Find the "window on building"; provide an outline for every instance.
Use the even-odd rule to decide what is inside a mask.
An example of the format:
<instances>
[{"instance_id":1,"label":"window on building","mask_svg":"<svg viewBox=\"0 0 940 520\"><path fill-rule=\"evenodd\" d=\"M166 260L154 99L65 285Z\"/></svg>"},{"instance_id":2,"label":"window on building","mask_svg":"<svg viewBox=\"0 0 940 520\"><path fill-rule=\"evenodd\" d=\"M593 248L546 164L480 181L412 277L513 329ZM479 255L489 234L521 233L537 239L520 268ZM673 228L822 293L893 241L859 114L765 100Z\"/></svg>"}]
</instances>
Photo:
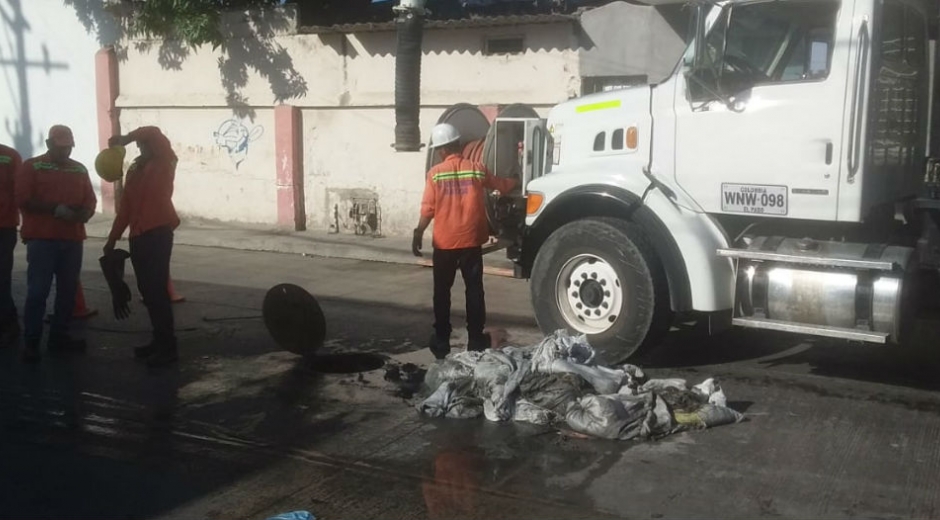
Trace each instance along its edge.
<instances>
[{"instance_id":1,"label":"window on building","mask_svg":"<svg viewBox=\"0 0 940 520\"><path fill-rule=\"evenodd\" d=\"M625 145L624 136L624 129L617 129L612 133L611 142L611 150L623 150Z\"/></svg>"},{"instance_id":2,"label":"window on building","mask_svg":"<svg viewBox=\"0 0 940 520\"><path fill-rule=\"evenodd\" d=\"M594 142L593 150L599 152L605 150L606 138L606 132L601 132L596 135Z\"/></svg>"},{"instance_id":3,"label":"window on building","mask_svg":"<svg viewBox=\"0 0 940 520\"><path fill-rule=\"evenodd\" d=\"M516 36L504 37L489 37L485 40L484 53L486 55L515 54L520 54L524 53L524 39L520 36Z\"/></svg>"}]
</instances>

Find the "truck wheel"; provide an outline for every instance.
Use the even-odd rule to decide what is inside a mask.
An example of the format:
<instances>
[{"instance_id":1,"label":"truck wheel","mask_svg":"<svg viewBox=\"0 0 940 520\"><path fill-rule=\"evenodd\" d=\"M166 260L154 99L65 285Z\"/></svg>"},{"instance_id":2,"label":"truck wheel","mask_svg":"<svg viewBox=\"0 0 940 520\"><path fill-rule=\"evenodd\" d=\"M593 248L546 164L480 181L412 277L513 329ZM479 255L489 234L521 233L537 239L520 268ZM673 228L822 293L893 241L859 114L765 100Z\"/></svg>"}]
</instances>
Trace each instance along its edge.
<instances>
[{"instance_id":1,"label":"truck wheel","mask_svg":"<svg viewBox=\"0 0 940 520\"><path fill-rule=\"evenodd\" d=\"M562 226L547 239L537 255L532 272L531 295L537 321L544 334L560 329L586 334L597 352L599 362L611 364L638 355L658 342L668 330L672 319L667 282L660 262L648 238L635 224L615 219L583 219Z\"/></svg>"}]
</instances>

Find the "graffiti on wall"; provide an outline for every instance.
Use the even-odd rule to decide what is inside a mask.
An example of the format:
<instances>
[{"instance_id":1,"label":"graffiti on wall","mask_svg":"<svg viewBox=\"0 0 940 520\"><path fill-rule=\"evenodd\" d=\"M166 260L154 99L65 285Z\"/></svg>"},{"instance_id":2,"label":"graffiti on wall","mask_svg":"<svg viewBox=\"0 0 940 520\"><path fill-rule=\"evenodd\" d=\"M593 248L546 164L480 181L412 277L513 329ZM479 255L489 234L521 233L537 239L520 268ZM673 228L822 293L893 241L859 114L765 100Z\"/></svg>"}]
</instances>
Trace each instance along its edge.
<instances>
[{"instance_id":1,"label":"graffiti on wall","mask_svg":"<svg viewBox=\"0 0 940 520\"><path fill-rule=\"evenodd\" d=\"M250 144L260 138L264 131L263 127L259 125L250 127L240 120L234 118L223 121L220 125L213 133L214 140L217 146L225 150L228 155L237 169L247 156Z\"/></svg>"},{"instance_id":2,"label":"graffiti on wall","mask_svg":"<svg viewBox=\"0 0 940 520\"><path fill-rule=\"evenodd\" d=\"M332 212L330 220L330 232L335 234L340 233L351 233L357 235L377 238L382 236L382 212L377 195L373 190L351 189L334 189L328 191L328 199Z\"/></svg>"}]
</instances>

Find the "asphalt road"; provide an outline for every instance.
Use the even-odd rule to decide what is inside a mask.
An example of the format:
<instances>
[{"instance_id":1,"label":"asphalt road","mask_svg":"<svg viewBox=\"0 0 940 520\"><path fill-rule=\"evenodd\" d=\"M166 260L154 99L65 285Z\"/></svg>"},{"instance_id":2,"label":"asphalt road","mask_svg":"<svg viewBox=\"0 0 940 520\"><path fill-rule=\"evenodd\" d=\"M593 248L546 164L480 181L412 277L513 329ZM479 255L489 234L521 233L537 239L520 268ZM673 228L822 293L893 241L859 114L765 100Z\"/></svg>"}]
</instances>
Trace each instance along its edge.
<instances>
[{"instance_id":1,"label":"asphalt road","mask_svg":"<svg viewBox=\"0 0 940 520\"><path fill-rule=\"evenodd\" d=\"M110 318L104 281L95 270L100 242L90 241L86 250L85 295L103 313L85 324L91 350L82 357L46 357L37 368L21 364L16 350L0 351L0 518L153 518L262 519L283 511L309 510L321 518L661 518L694 517L932 518L940 516L940 397L938 321L927 315L921 322L915 348L875 347L738 329L710 339L694 327L682 327L640 364L657 377L721 378L732 407L747 414L747 422L643 443L585 440L536 426L422 418L382 380L382 370L358 372L356 366L319 367L354 370L347 374L315 372L273 343L259 318L265 290L281 281L299 284L319 297L328 321L328 341L322 353L372 353L384 360L428 364L432 358L423 347L430 332L430 271L418 267L178 246L174 255L173 278L188 301L175 307L183 359L177 369L150 371L133 361L130 348L148 341L144 308L135 301L132 320L119 323ZM491 325L508 329L513 343L530 344L541 338L532 318L526 282L492 277L486 280ZM25 260L19 248L15 279L18 301L23 301Z\"/></svg>"}]
</instances>

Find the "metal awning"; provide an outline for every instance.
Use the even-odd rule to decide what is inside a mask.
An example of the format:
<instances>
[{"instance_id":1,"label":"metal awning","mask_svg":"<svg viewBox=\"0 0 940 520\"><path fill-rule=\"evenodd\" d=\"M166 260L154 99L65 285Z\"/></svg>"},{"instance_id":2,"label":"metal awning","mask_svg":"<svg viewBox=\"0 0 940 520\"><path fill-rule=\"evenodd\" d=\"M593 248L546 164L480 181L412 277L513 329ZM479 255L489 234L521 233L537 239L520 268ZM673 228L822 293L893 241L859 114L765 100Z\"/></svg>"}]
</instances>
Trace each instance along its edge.
<instances>
[{"instance_id":1,"label":"metal awning","mask_svg":"<svg viewBox=\"0 0 940 520\"><path fill-rule=\"evenodd\" d=\"M424 29L453 29L523 25L577 23L579 16L572 14L540 14L532 15L484 16L445 20L427 19L424 24ZM327 26L303 26L298 28L298 33L307 34L378 32L395 30L396 26L394 21L387 22L342 24Z\"/></svg>"}]
</instances>

